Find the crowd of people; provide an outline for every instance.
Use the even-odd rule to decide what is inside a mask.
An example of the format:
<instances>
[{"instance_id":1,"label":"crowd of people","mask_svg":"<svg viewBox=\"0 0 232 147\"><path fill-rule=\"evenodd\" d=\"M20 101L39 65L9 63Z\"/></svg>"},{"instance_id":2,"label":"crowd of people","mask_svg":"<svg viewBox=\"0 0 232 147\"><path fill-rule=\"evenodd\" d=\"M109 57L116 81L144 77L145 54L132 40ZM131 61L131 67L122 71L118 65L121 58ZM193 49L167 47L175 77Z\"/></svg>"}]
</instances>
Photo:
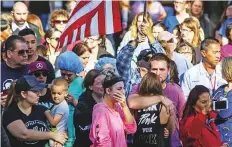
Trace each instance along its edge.
<instances>
[{"instance_id":1,"label":"crowd of people","mask_svg":"<svg viewBox=\"0 0 232 147\"><path fill-rule=\"evenodd\" d=\"M191 1L181 0L176 0L165 6L165 2L157 1L147 1L147 11L144 13L144 1L133 1L124 0L120 1L121 7L122 31L118 33L96 36L90 36L57 50L58 42L76 2L72 1L66 3L67 9L54 9L49 13L50 7L45 7L40 13L36 14L41 3L49 4L49 2L15 2L10 13L1 13L1 123L1 146L7 147L130 147L232 147L232 4L228 2L217 27L204 13L204 2L200 0ZM216 108L216 103L222 101L226 103L225 107Z\"/></svg>"}]
</instances>

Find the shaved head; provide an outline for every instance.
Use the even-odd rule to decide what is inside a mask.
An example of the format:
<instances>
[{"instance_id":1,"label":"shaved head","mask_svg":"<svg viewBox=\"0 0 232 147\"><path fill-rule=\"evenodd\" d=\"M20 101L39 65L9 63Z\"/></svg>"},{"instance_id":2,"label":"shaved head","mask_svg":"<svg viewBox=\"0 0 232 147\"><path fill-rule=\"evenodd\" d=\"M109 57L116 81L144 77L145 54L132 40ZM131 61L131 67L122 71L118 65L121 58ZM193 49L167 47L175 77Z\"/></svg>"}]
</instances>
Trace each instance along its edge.
<instances>
[{"instance_id":1,"label":"shaved head","mask_svg":"<svg viewBox=\"0 0 232 147\"><path fill-rule=\"evenodd\" d=\"M20 9L22 10L23 9L27 11L28 11L28 9L26 5L24 4L26 3L20 2L16 2L13 7L13 10L11 11L16 11Z\"/></svg>"},{"instance_id":2,"label":"shaved head","mask_svg":"<svg viewBox=\"0 0 232 147\"><path fill-rule=\"evenodd\" d=\"M26 5L22 2L16 2L14 5L11 13L14 19L14 23L15 22L17 26L22 27L25 23L27 19L28 13L28 9Z\"/></svg>"}]
</instances>

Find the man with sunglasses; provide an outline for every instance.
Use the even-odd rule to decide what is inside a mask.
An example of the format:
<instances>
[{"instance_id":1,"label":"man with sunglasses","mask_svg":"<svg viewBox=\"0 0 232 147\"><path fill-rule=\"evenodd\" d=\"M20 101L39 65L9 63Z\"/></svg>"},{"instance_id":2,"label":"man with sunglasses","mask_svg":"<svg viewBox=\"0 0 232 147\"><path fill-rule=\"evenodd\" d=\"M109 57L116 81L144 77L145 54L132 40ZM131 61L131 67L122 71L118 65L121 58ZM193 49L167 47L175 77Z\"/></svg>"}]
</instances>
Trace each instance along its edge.
<instances>
[{"instance_id":1,"label":"man with sunglasses","mask_svg":"<svg viewBox=\"0 0 232 147\"><path fill-rule=\"evenodd\" d=\"M37 43L35 32L32 30L27 28L25 29L24 29L19 32L19 36L22 36L26 41L26 43L28 47L28 64L32 64L30 63L37 61L41 61L45 63L48 68L49 73L47 79L47 83L51 83L54 78L55 78L55 74L54 69L51 63L46 59L41 56L39 56L37 51L37 47L38 41Z\"/></svg>"},{"instance_id":2,"label":"man with sunglasses","mask_svg":"<svg viewBox=\"0 0 232 147\"><path fill-rule=\"evenodd\" d=\"M11 13L13 17L13 23L12 21L11 26L13 33L13 34L18 35L19 31L20 31L26 28L29 28L32 29L36 34L37 43L38 41L40 44L41 40L41 36L39 32L39 30L37 26L28 22L27 21L28 13L28 9L26 5L24 4L26 3L20 2L16 2L14 5L12 10Z\"/></svg>"},{"instance_id":3,"label":"man with sunglasses","mask_svg":"<svg viewBox=\"0 0 232 147\"><path fill-rule=\"evenodd\" d=\"M29 69L27 64L28 60L28 47L25 40L21 37L17 35L12 35L6 40L5 45L6 58L6 62L2 62L1 65L1 104L3 107L7 96L7 90L8 90L10 86L12 81L17 79L24 75L28 74L28 69Z\"/></svg>"}]
</instances>

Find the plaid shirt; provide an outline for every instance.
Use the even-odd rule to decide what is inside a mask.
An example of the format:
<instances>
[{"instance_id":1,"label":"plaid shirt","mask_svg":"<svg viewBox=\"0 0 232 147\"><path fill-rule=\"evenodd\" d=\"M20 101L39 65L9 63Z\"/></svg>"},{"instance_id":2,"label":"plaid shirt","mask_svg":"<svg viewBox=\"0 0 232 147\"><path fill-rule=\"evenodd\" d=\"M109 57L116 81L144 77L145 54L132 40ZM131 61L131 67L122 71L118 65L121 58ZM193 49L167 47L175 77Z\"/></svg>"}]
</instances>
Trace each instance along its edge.
<instances>
[{"instance_id":1,"label":"plaid shirt","mask_svg":"<svg viewBox=\"0 0 232 147\"><path fill-rule=\"evenodd\" d=\"M137 69L136 68L132 68L131 65L132 60L135 48L128 43L127 45L123 47L121 51L118 53L116 65L117 65L118 72L123 79L124 79L126 90L126 96L128 96L131 90L134 85L140 83L141 79L140 75ZM162 47L159 43L160 42L156 41L152 44L150 44L150 49L155 53L162 53L166 54L165 50Z\"/></svg>"}]
</instances>

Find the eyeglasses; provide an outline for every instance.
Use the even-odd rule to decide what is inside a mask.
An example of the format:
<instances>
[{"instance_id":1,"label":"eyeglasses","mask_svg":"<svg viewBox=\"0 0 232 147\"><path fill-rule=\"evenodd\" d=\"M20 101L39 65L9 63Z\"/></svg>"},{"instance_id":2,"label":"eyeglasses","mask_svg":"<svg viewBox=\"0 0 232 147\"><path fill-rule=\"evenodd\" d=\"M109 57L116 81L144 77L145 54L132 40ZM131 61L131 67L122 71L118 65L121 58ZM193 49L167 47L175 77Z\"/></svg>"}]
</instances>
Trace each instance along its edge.
<instances>
[{"instance_id":1,"label":"eyeglasses","mask_svg":"<svg viewBox=\"0 0 232 147\"><path fill-rule=\"evenodd\" d=\"M190 52L186 52L185 51L181 52L178 53L182 54L187 55L192 55L194 53Z\"/></svg>"},{"instance_id":2,"label":"eyeglasses","mask_svg":"<svg viewBox=\"0 0 232 147\"><path fill-rule=\"evenodd\" d=\"M98 40L99 39L95 39L88 37L90 38L85 38L84 41L85 42L89 41L89 43L93 43L93 42Z\"/></svg>"},{"instance_id":3,"label":"eyeglasses","mask_svg":"<svg viewBox=\"0 0 232 147\"><path fill-rule=\"evenodd\" d=\"M189 33L193 31L192 30L182 29L181 28L181 32L185 32Z\"/></svg>"},{"instance_id":4,"label":"eyeglasses","mask_svg":"<svg viewBox=\"0 0 232 147\"><path fill-rule=\"evenodd\" d=\"M11 52L17 52L19 56L21 56L25 54L28 54L29 52L29 50L18 50L14 51Z\"/></svg>"},{"instance_id":5,"label":"eyeglasses","mask_svg":"<svg viewBox=\"0 0 232 147\"><path fill-rule=\"evenodd\" d=\"M69 74L61 73L62 77L65 77L66 76L70 78L72 75L73 77L73 74Z\"/></svg>"},{"instance_id":6,"label":"eyeglasses","mask_svg":"<svg viewBox=\"0 0 232 147\"><path fill-rule=\"evenodd\" d=\"M53 40L59 41L59 37L52 37L49 39L55 39Z\"/></svg>"},{"instance_id":7,"label":"eyeglasses","mask_svg":"<svg viewBox=\"0 0 232 147\"><path fill-rule=\"evenodd\" d=\"M42 92L32 90L28 90L34 93L39 96L40 96Z\"/></svg>"},{"instance_id":8,"label":"eyeglasses","mask_svg":"<svg viewBox=\"0 0 232 147\"><path fill-rule=\"evenodd\" d=\"M44 77L48 76L48 72L44 71L40 71L42 72L36 72L32 74L36 77L40 77L42 75Z\"/></svg>"},{"instance_id":9,"label":"eyeglasses","mask_svg":"<svg viewBox=\"0 0 232 147\"><path fill-rule=\"evenodd\" d=\"M56 24L61 24L61 23L65 24L69 21L67 20L54 20L53 22Z\"/></svg>"}]
</instances>

